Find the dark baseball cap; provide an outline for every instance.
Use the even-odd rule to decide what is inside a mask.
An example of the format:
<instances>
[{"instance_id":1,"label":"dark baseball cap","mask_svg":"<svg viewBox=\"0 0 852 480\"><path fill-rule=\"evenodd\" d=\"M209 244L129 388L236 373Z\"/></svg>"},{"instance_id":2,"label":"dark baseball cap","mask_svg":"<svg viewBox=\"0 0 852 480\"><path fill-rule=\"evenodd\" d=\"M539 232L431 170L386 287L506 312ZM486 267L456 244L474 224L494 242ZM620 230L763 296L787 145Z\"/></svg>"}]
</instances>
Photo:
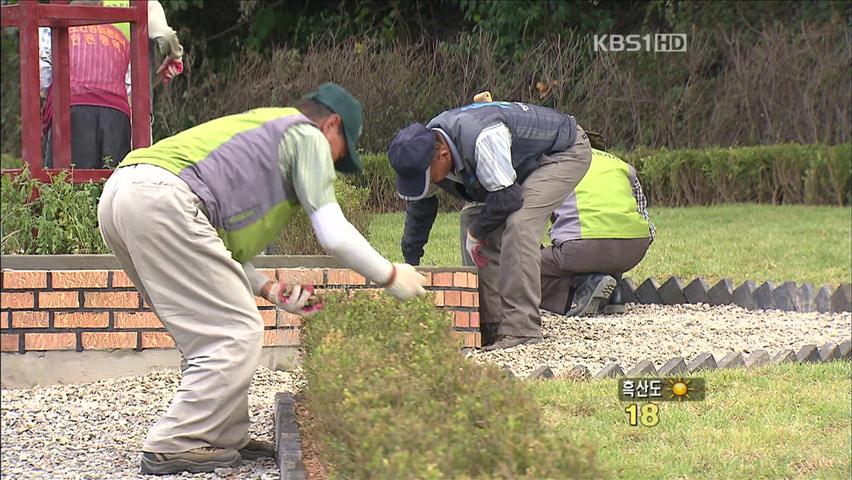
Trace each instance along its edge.
<instances>
[{"instance_id":1,"label":"dark baseball cap","mask_svg":"<svg viewBox=\"0 0 852 480\"><path fill-rule=\"evenodd\" d=\"M344 88L332 82L328 82L323 84L316 90L304 96L303 99L310 99L323 105L341 117L345 137L347 144L347 155L340 161L335 163L335 169L345 173L362 173L363 165L356 148L356 143L362 132L363 121L361 104Z\"/></svg>"},{"instance_id":2,"label":"dark baseball cap","mask_svg":"<svg viewBox=\"0 0 852 480\"><path fill-rule=\"evenodd\" d=\"M434 155L436 143L436 136L431 130L421 123L414 123L401 130L390 143L388 150L389 162L397 175L397 187L399 196L406 200L412 201L424 198L428 192L430 185L430 171L431 161Z\"/></svg>"}]
</instances>

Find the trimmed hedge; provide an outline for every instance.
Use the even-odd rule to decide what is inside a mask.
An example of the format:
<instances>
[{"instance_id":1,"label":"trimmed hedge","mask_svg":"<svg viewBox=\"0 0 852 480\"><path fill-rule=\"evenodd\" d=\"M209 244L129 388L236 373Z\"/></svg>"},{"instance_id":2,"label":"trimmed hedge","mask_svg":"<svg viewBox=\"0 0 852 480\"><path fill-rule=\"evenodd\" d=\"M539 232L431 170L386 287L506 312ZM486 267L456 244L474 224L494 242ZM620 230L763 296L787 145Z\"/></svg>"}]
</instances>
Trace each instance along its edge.
<instances>
[{"instance_id":1,"label":"trimmed hedge","mask_svg":"<svg viewBox=\"0 0 852 480\"><path fill-rule=\"evenodd\" d=\"M540 407L521 382L512 380L494 366L480 365L464 359L459 353L460 343L452 339L450 316L435 309L430 297L402 303L384 295L361 291L352 293L338 292L327 296L325 310L306 320L303 327L304 369L308 385L304 398L311 415L307 426L334 478L413 479L470 479L521 478L536 479L601 478L591 448L573 446L549 432L543 424Z\"/></svg>"},{"instance_id":2,"label":"trimmed hedge","mask_svg":"<svg viewBox=\"0 0 852 480\"><path fill-rule=\"evenodd\" d=\"M636 167L645 192L654 206L683 206L749 202L779 204L845 205L852 203L850 195L850 167L852 163L852 146L845 144L835 146L815 145L783 144L779 145L731 148L659 150L641 149L627 153L612 152ZM358 180L358 184L370 188L371 194L366 205L380 213L404 210L403 202L396 197L395 177L385 155L365 155L366 175ZM464 202L442 193L439 197L442 211L458 210Z\"/></svg>"}]
</instances>

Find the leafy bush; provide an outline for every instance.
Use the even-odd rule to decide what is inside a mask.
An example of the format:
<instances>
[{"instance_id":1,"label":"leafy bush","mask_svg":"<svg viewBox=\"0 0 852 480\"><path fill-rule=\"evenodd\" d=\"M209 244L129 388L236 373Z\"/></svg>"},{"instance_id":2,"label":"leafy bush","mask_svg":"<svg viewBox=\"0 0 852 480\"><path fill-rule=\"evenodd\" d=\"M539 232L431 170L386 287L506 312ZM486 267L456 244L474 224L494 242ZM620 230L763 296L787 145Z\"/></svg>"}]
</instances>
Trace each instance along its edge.
<instances>
[{"instance_id":1,"label":"leafy bush","mask_svg":"<svg viewBox=\"0 0 852 480\"><path fill-rule=\"evenodd\" d=\"M475 364L459 356L459 343L450 336L451 321L448 315L437 311L429 298L401 303L385 295L374 295L361 291L348 296L341 291L328 296L326 309L305 322L302 341L306 352L304 366L308 387L304 398L313 418L308 426L332 472L332 477L387 479L478 479L507 478L552 479L600 477L591 449L571 446L546 430L543 424L539 405L521 383L509 379L495 367Z\"/></svg>"},{"instance_id":2,"label":"leafy bush","mask_svg":"<svg viewBox=\"0 0 852 480\"><path fill-rule=\"evenodd\" d=\"M285 228L284 232L273 247L276 254L289 255L321 255L325 254L314 233L311 223L303 209L299 208L293 219ZM344 177L338 176L335 182L335 192L342 211L351 224L365 236L373 216L372 212L365 207L370 193L365 189L357 187Z\"/></svg>"},{"instance_id":3,"label":"leafy bush","mask_svg":"<svg viewBox=\"0 0 852 480\"><path fill-rule=\"evenodd\" d=\"M730 148L658 150L643 148L628 152L612 151L619 157L636 166L643 188L654 206L682 206L748 202L780 204L846 205L852 203L850 196L850 169L852 165L852 146L845 144L836 146L784 144L767 146ZM397 198L394 172L388 163L386 155L366 155L365 160L365 175L358 183L370 189L370 196L366 204L370 208L379 213L404 210L404 204ZM441 211L459 210L464 202L442 192L439 196Z\"/></svg>"},{"instance_id":4,"label":"leafy bush","mask_svg":"<svg viewBox=\"0 0 852 480\"><path fill-rule=\"evenodd\" d=\"M102 184L89 183L71 184L65 171L55 176L52 183L43 184L31 178L27 169L21 174L13 178L4 175L0 181L0 198L2 202L2 215L0 219L0 234L3 254L86 254L109 253L97 228L97 202L102 189Z\"/></svg>"},{"instance_id":5,"label":"leafy bush","mask_svg":"<svg viewBox=\"0 0 852 480\"><path fill-rule=\"evenodd\" d=\"M751 202L778 204L820 204L849 205L850 171L852 164L852 150L848 144L834 146L783 144L758 147L667 150L636 152L625 158L636 166L645 191L653 204L672 206L701 205L722 203Z\"/></svg>"}]
</instances>

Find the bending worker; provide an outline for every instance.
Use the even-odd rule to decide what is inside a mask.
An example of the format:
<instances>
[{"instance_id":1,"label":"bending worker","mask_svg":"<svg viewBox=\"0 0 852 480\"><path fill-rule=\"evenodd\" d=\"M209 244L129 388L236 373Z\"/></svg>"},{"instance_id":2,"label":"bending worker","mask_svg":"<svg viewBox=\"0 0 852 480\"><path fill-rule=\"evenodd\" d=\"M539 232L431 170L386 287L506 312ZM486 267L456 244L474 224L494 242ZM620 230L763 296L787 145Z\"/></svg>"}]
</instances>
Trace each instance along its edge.
<instances>
[{"instance_id":1,"label":"bending worker","mask_svg":"<svg viewBox=\"0 0 852 480\"><path fill-rule=\"evenodd\" d=\"M346 90L329 82L302 99L295 108L262 108L213 120L129 154L106 183L97 211L102 235L132 281L172 336L183 357L181 384L167 412L149 432L143 446L142 472L157 474L206 471L238 465L242 460L274 455L270 446L249 438L248 389L260 357L264 325L252 294L261 296L287 312L306 314L313 286L272 282L249 262L278 236L300 206L306 211L322 247L350 267L401 300L424 294L425 278L407 264L393 264L376 252L342 214L333 189L335 169L347 173L360 171L363 166L355 147L362 125L362 107Z\"/></svg>"},{"instance_id":2,"label":"bending worker","mask_svg":"<svg viewBox=\"0 0 852 480\"><path fill-rule=\"evenodd\" d=\"M655 236L655 228L647 213L647 202L634 167L609 153L593 149L591 167L577 187L554 212L550 236L552 245L541 250L542 299L541 308L561 314L584 316L602 313L623 313L624 309L620 288L615 288L623 273L635 267L644 257Z\"/></svg>"},{"instance_id":3,"label":"bending worker","mask_svg":"<svg viewBox=\"0 0 852 480\"><path fill-rule=\"evenodd\" d=\"M408 204L402 248L407 262L417 263L437 213L436 186L467 200L486 203L466 233L466 248L479 269L480 301L480 322L497 332L497 338L485 350L505 348L542 341L539 305L541 298L540 255L539 250L541 235L551 214L574 189L588 169L591 161L591 150L587 136L572 116L548 108L516 102L490 102L473 104L443 112L425 125L416 122L400 131L389 145L389 162L396 172L398 193Z\"/></svg>"}]
</instances>

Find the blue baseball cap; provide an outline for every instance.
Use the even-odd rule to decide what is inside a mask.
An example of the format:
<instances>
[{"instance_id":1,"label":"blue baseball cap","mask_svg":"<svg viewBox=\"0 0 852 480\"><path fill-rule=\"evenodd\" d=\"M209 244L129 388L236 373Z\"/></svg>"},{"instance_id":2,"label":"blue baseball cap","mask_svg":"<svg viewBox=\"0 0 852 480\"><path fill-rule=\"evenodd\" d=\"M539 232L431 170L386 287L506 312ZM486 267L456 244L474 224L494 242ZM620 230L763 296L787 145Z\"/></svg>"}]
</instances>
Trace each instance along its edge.
<instances>
[{"instance_id":1,"label":"blue baseball cap","mask_svg":"<svg viewBox=\"0 0 852 480\"><path fill-rule=\"evenodd\" d=\"M396 172L398 195L405 200L412 201L423 199L427 194L430 186L430 169L436 146L436 138L434 132L421 123L414 123L399 131L388 147L388 153L389 163Z\"/></svg>"}]
</instances>

